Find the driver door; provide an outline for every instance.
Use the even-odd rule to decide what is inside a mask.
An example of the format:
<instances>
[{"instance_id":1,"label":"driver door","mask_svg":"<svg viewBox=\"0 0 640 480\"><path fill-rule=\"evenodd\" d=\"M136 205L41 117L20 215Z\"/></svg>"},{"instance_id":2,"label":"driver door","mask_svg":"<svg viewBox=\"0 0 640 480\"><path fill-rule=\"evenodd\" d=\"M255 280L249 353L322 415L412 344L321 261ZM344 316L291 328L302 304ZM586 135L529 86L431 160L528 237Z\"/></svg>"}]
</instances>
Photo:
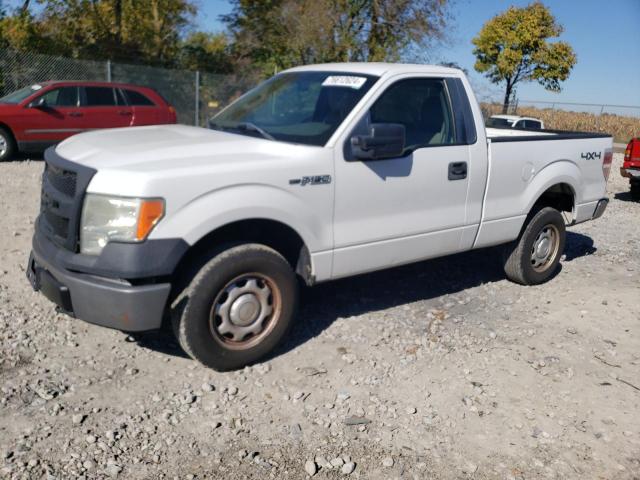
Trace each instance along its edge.
<instances>
[{"instance_id":1,"label":"driver door","mask_svg":"<svg viewBox=\"0 0 640 480\"><path fill-rule=\"evenodd\" d=\"M468 145L459 145L448 91L443 78L412 77L394 81L389 84L368 109L354 129L344 139L344 148L336 148L335 170L336 174L334 226L334 256L332 276L335 278L442 255L459 251L465 229L466 206L469 181L466 174L470 158ZM406 144L413 152L397 158L364 161L349 157L350 139L354 132L361 131L370 123L388 123L404 125L406 134Z\"/></svg>"},{"instance_id":2,"label":"driver door","mask_svg":"<svg viewBox=\"0 0 640 480\"><path fill-rule=\"evenodd\" d=\"M65 86L48 90L31 102L30 106L26 107L24 119L24 140L31 143L46 144L51 144L59 142L70 136L83 131L84 127L82 120L82 115L79 108L79 101L78 88L74 86Z\"/></svg>"}]
</instances>

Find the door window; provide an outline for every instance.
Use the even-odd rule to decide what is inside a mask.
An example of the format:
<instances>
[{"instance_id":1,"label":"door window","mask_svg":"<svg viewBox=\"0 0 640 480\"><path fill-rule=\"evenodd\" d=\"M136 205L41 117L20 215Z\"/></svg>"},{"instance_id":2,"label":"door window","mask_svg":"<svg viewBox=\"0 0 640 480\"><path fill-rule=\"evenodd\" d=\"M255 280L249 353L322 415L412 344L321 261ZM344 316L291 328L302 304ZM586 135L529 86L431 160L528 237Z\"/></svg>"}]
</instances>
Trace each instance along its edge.
<instances>
[{"instance_id":1,"label":"door window","mask_svg":"<svg viewBox=\"0 0 640 480\"><path fill-rule=\"evenodd\" d=\"M136 106L155 106L154 102L153 102L143 94L139 92L132 90L125 90L129 103L129 105Z\"/></svg>"},{"instance_id":2,"label":"door window","mask_svg":"<svg viewBox=\"0 0 640 480\"><path fill-rule=\"evenodd\" d=\"M116 99L116 101L117 105L121 106L125 106L130 105L127 101L122 90L118 89L115 89Z\"/></svg>"},{"instance_id":3,"label":"door window","mask_svg":"<svg viewBox=\"0 0 640 480\"><path fill-rule=\"evenodd\" d=\"M86 101L85 106L116 106L116 100L115 93L113 88L105 87L85 87L85 93Z\"/></svg>"},{"instance_id":4,"label":"door window","mask_svg":"<svg viewBox=\"0 0 640 480\"><path fill-rule=\"evenodd\" d=\"M453 117L446 88L443 79L404 79L391 85L380 97L370 109L368 120L372 123L394 123L404 125L406 133L406 148L413 150L425 146L449 145L455 143L455 135Z\"/></svg>"},{"instance_id":5,"label":"door window","mask_svg":"<svg viewBox=\"0 0 640 480\"><path fill-rule=\"evenodd\" d=\"M77 107L78 103L78 87L61 87L49 91L40 97L41 104L51 107Z\"/></svg>"}]
</instances>

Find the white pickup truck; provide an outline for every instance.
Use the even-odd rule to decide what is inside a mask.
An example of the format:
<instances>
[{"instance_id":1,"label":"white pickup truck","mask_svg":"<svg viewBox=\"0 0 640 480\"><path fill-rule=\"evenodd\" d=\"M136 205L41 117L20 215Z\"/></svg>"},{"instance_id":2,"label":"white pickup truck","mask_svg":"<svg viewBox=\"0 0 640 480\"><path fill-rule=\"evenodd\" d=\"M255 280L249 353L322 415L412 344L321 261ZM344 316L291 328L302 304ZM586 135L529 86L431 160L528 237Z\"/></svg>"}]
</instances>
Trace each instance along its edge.
<instances>
[{"instance_id":1,"label":"white pickup truck","mask_svg":"<svg viewBox=\"0 0 640 480\"><path fill-rule=\"evenodd\" d=\"M85 321L126 331L151 330L171 321L180 344L190 356L217 370L235 369L255 361L271 351L286 334L295 315L300 279L307 285L468 250L506 243L504 265L507 278L527 286L547 281L557 268L565 243L565 226L598 218L606 208L605 190L613 153L610 135L547 131L488 138L478 104L462 71L427 65L353 63L304 66L284 71L245 94L211 120L209 129L177 125L89 132L70 138L45 154L41 204L27 274L32 284L63 311Z\"/></svg>"}]
</instances>

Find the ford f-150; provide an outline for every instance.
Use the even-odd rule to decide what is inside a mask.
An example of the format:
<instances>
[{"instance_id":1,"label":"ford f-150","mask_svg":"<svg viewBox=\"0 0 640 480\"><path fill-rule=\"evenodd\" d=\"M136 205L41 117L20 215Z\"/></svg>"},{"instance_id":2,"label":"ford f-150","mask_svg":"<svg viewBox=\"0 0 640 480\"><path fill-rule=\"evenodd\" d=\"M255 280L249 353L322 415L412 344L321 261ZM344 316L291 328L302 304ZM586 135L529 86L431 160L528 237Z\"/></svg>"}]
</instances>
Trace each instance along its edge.
<instances>
[{"instance_id":1,"label":"ford f-150","mask_svg":"<svg viewBox=\"0 0 640 480\"><path fill-rule=\"evenodd\" d=\"M469 82L460 70L426 65L355 63L304 66L284 71L245 94L213 118L208 129L178 125L141 127L82 133L46 151L40 214L37 220L27 274L33 286L70 315L89 322L126 331L152 330L169 321L184 351L204 364L220 370L237 368L259 360L282 340L294 320L300 282L308 285L464 251L505 244L504 269L508 278L525 286L547 281L557 268L565 243L565 227L600 217L607 206L606 183L612 160L611 135L522 129L502 136L497 128L488 134Z\"/></svg>"}]
</instances>

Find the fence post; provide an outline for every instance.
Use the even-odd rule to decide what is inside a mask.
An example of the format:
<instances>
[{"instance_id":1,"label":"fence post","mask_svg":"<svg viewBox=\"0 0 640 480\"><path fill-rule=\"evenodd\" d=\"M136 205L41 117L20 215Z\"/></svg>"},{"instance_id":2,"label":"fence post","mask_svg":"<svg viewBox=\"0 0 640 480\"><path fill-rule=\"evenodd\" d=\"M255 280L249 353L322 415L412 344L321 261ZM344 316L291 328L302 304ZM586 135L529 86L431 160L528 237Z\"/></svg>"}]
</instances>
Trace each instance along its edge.
<instances>
[{"instance_id":1,"label":"fence post","mask_svg":"<svg viewBox=\"0 0 640 480\"><path fill-rule=\"evenodd\" d=\"M111 60L107 60L106 65L107 81L110 82L112 81Z\"/></svg>"},{"instance_id":2,"label":"fence post","mask_svg":"<svg viewBox=\"0 0 640 480\"><path fill-rule=\"evenodd\" d=\"M195 119L194 125L199 127L199 121L200 99L200 74L199 70L195 72L195 116L194 121Z\"/></svg>"}]
</instances>

